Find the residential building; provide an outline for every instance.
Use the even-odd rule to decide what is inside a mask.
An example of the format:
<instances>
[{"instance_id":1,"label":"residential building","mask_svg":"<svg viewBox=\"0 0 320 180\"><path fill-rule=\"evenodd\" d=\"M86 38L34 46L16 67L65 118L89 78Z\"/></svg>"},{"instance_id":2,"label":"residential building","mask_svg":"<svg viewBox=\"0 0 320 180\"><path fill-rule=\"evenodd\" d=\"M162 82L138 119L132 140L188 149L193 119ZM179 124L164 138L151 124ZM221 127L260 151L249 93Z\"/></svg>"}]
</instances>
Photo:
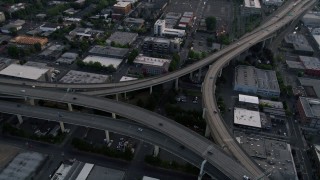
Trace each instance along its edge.
<instances>
[{"instance_id":1,"label":"residential building","mask_svg":"<svg viewBox=\"0 0 320 180\"><path fill-rule=\"evenodd\" d=\"M107 44L111 45L112 41L113 42L117 44L124 45L130 45L137 39L138 35L137 33L122 32L118 31L116 32L115 32L106 40Z\"/></svg>"},{"instance_id":2,"label":"residential building","mask_svg":"<svg viewBox=\"0 0 320 180\"><path fill-rule=\"evenodd\" d=\"M129 51L129 49L127 48L119 48L108 46L104 46L96 45L89 50L89 54L92 55L100 56L113 58L124 59L125 55L126 56Z\"/></svg>"},{"instance_id":3,"label":"residential building","mask_svg":"<svg viewBox=\"0 0 320 180\"><path fill-rule=\"evenodd\" d=\"M27 36L18 36L10 40L10 43L14 43L15 44L25 46L32 46L38 43L40 44L42 48L48 43L48 39L46 38L37 37Z\"/></svg>"},{"instance_id":4,"label":"residential building","mask_svg":"<svg viewBox=\"0 0 320 180\"><path fill-rule=\"evenodd\" d=\"M1 28L1 32L4 33L11 33L12 30L17 31L21 30L23 25L25 24L25 20L18 20L11 22L6 25L2 26Z\"/></svg>"},{"instance_id":5,"label":"residential building","mask_svg":"<svg viewBox=\"0 0 320 180\"><path fill-rule=\"evenodd\" d=\"M157 36L162 36L160 37L164 36L175 37L180 37L180 38L185 36L186 34L185 30L175 29L170 28L166 28L166 22L167 21L163 20L160 19L156 21L154 25L154 35Z\"/></svg>"},{"instance_id":6,"label":"residential building","mask_svg":"<svg viewBox=\"0 0 320 180\"><path fill-rule=\"evenodd\" d=\"M301 20L305 26L310 27L314 27L312 28L319 27L320 27L320 13L316 11L310 11L304 15Z\"/></svg>"},{"instance_id":7,"label":"residential building","mask_svg":"<svg viewBox=\"0 0 320 180\"><path fill-rule=\"evenodd\" d=\"M46 23L42 25L41 24L40 29L41 31L48 32L48 31L53 32L61 28L60 27L60 26L55 24L47 23Z\"/></svg>"},{"instance_id":8,"label":"residential building","mask_svg":"<svg viewBox=\"0 0 320 180\"><path fill-rule=\"evenodd\" d=\"M6 20L5 15L3 12L0 12L0 23L4 22Z\"/></svg>"},{"instance_id":9,"label":"residential building","mask_svg":"<svg viewBox=\"0 0 320 180\"><path fill-rule=\"evenodd\" d=\"M284 2L284 0L262 0L262 2L264 5L271 6L279 6L277 7L281 6Z\"/></svg>"},{"instance_id":10,"label":"residential building","mask_svg":"<svg viewBox=\"0 0 320 180\"><path fill-rule=\"evenodd\" d=\"M126 26L131 29L135 30L140 29L144 26L145 20L140 18L131 18L129 17L127 18L123 21Z\"/></svg>"},{"instance_id":11,"label":"residential building","mask_svg":"<svg viewBox=\"0 0 320 180\"><path fill-rule=\"evenodd\" d=\"M132 4L129 2L116 2L118 3L114 4L113 9L115 13L118 13L124 15L128 14L131 10Z\"/></svg>"},{"instance_id":12,"label":"residential building","mask_svg":"<svg viewBox=\"0 0 320 180\"><path fill-rule=\"evenodd\" d=\"M178 39L169 39L153 37L145 37L143 44L143 51L147 53L168 53L179 52L180 50L180 40Z\"/></svg>"},{"instance_id":13,"label":"residential building","mask_svg":"<svg viewBox=\"0 0 320 180\"><path fill-rule=\"evenodd\" d=\"M78 27L76 28L70 32L69 31L69 35L73 38L77 38L75 37L82 38L96 38L100 36L100 35L104 33L104 31L94 30L91 28L82 28Z\"/></svg>"},{"instance_id":14,"label":"residential building","mask_svg":"<svg viewBox=\"0 0 320 180\"><path fill-rule=\"evenodd\" d=\"M25 3L16 3L18 4L14 4L7 7L7 11L10 13L12 13L20 10L25 9Z\"/></svg>"},{"instance_id":15,"label":"residential building","mask_svg":"<svg viewBox=\"0 0 320 180\"><path fill-rule=\"evenodd\" d=\"M234 90L237 91L252 94L259 95L263 97L279 97L280 95L280 91L275 71L258 69L252 66L247 66L241 65L236 67L235 73L234 86Z\"/></svg>"},{"instance_id":16,"label":"residential building","mask_svg":"<svg viewBox=\"0 0 320 180\"><path fill-rule=\"evenodd\" d=\"M299 56L299 58L305 69L305 73L312 76L320 76L320 61L319 59L315 57L303 56Z\"/></svg>"},{"instance_id":17,"label":"residential building","mask_svg":"<svg viewBox=\"0 0 320 180\"><path fill-rule=\"evenodd\" d=\"M141 67L142 72L146 74L155 75L163 74L168 72L171 60L167 59L156 58L144 56L143 55L139 55L135 58L134 63L137 67Z\"/></svg>"},{"instance_id":18,"label":"residential building","mask_svg":"<svg viewBox=\"0 0 320 180\"><path fill-rule=\"evenodd\" d=\"M259 15L261 14L261 5L259 1L260 0L244 0L244 4L241 9L241 14L242 16Z\"/></svg>"},{"instance_id":19,"label":"residential building","mask_svg":"<svg viewBox=\"0 0 320 180\"><path fill-rule=\"evenodd\" d=\"M320 99L316 98L303 97L299 97L299 99L296 106L298 112L300 116L300 121L309 128L320 129Z\"/></svg>"},{"instance_id":20,"label":"residential building","mask_svg":"<svg viewBox=\"0 0 320 180\"><path fill-rule=\"evenodd\" d=\"M73 63L77 59L79 55L77 53L67 52L63 54L62 54L60 58L56 60L56 63L59 64L67 64L69 65Z\"/></svg>"},{"instance_id":21,"label":"residential building","mask_svg":"<svg viewBox=\"0 0 320 180\"><path fill-rule=\"evenodd\" d=\"M302 55L313 55L314 51L313 49L308 42L304 35L295 33L297 34L288 34L284 39L284 43L283 45L290 48L293 48L295 53Z\"/></svg>"},{"instance_id":22,"label":"residential building","mask_svg":"<svg viewBox=\"0 0 320 180\"><path fill-rule=\"evenodd\" d=\"M40 53L38 56L43 59L50 60L55 60L62 54L65 47L64 45L63 45L56 44L52 45Z\"/></svg>"},{"instance_id":23,"label":"residential building","mask_svg":"<svg viewBox=\"0 0 320 180\"><path fill-rule=\"evenodd\" d=\"M303 87L306 94L306 96L310 97L319 98L320 98L320 80L318 79L305 78L299 77L301 78L298 78L300 85Z\"/></svg>"}]
</instances>

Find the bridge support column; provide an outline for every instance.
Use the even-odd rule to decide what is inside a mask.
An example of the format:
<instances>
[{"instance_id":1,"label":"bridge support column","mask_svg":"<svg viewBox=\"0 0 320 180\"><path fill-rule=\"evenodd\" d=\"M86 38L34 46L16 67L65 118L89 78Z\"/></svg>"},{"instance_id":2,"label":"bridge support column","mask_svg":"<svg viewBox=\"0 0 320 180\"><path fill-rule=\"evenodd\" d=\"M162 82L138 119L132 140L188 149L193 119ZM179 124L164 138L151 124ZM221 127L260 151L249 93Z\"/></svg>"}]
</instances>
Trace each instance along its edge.
<instances>
[{"instance_id":1,"label":"bridge support column","mask_svg":"<svg viewBox=\"0 0 320 180\"><path fill-rule=\"evenodd\" d=\"M150 86L150 89L149 93L152 94L152 86Z\"/></svg>"},{"instance_id":2,"label":"bridge support column","mask_svg":"<svg viewBox=\"0 0 320 180\"><path fill-rule=\"evenodd\" d=\"M18 114L17 117L20 125L21 124L23 123L23 119L21 115Z\"/></svg>"},{"instance_id":3,"label":"bridge support column","mask_svg":"<svg viewBox=\"0 0 320 180\"><path fill-rule=\"evenodd\" d=\"M178 91L179 89L179 79L178 77L175 81L175 90Z\"/></svg>"},{"instance_id":4,"label":"bridge support column","mask_svg":"<svg viewBox=\"0 0 320 180\"><path fill-rule=\"evenodd\" d=\"M127 99L126 92L124 92L124 97L126 101Z\"/></svg>"},{"instance_id":5,"label":"bridge support column","mask_svg":"<svg viewBox=\"0 0 320 180\"><path fill-rule=\"evenodd\" d=\"M35 100L32 98L30 98L29 101L30 105L34 106L35 104Z\"/></svg>"},{"instance_id":6,"label":"bridge support column","mask_svg":"<svg viewBox=\"0 0 320 180\"><path fill-rule=\"evenodd\" d=\"M116 114L114 113L112 113L112 118L116 119Z\"/></svg>"},{"instance_id":7,"label":"bridge support column","mask_svg":"<svg viewBox=\"0 0 320 180\"><path fill-rule=\"evenodd\" d=\"M107 143L111 141L110 140L109 132L110 131L106 130L105 131L106 138L105 139Z\"/></svg>"},{"instance_id":8,"label":"bridge support column","mask_svg":"<svg viewBox=\"0 0 320 180\"><path fill-rule=\"evenodd\" d=\"M262 48L260 49L264 49L265 47L266 41L265 39L262 43Z\"/></svg>"},{"instance_id":9,"label":"bridge support column","mask_svg":"<svg viewBox=\"0 0 320 180\"><path fill-rule=\"evenodd\" d=\"M192 71L189 75L189 79L192 80L193 76L193 72Z\"/></svg>"},{"instance_id":10,"label":"bridge support column","mask_svg":"<svg viewBox=\"0 0 320 180\"><path fill-rule=\"evenodd\" d=\"M116 101L119 101L119 96L120 95L116 94Z\"/></svg>"},{"instance_id":11,"label":"bridge support column","mask_svg":"<svg viewBox=\"0 0 320 180\"><path fill-rule=\"evenodd\" d=\"M68 103L68 111L73 111L73 108L71 103Z\"/></svg>"},{"instance_id":12,"label":"bridge support column","mask_svg":"<svg viewBox=\"0 0 320 180\"><path fill-rule=\"evenodd\" d=\"M66 132L65 131L64 123L62 121L58 122L60 123L60 128L62 133Z\"/></svg>"},{"instance_id":13,"label":"bridge support column","mask_svg":"<svg viewBox=\"0 0 320 180\"><path fill-rule=\"evenodd\" d=\"M205 136L207 139L210 135L210 129L208 123L206 126L205 132Z\"/></svg>"},{"instance_id":14,"label":"bridge support column","mask_svg":"<svg viewBox=\"0 0 320 180\"><path fill-rule=\"evenodd\" d=\"M206 108L203 108L202 118L205 119Z\"/></svg>"},{"instance_id":15,"label":"bridge support column","mask_svg":"<svg viewBox=\"0 0 320 180\"><path fill-rule=\"evenodd\" d=\"M155 145L154 148L153 156L155 157L158 156L159 152L159 146Z\"/></svg>"},{"instance_id":16,"label":"bridge support column","mask_svg":"<svg viewBox=\"0 0 320 180\"><path fill-rule=\"evenodd\" d=\"M202 68L200 68L198 74L198 82L200 82L202 75Z\"/></svg>"},{"instance_id":17,"label":"bridge support column","mask_svg":"<svg viewBox=\"0 0 320 180\"><path fill-rule=\"evenodd\" d=\"M222 73L222 69L219 71L219 75L217 76L221 77Z\"/></svg>"},{"instance_id":18,"label":"bridge support column","mask_svg":"<svg viewBox=\"0 0 320 180\"><path fill-rule=\"evenodd\" d=\"M203 162L201 164L200 171L198 176L198 180L201 180L203 175L204 175L204 172L203 168L204 170L204 166L207 161L208 160L203 160Z\"/></svg>"}]
</instances>

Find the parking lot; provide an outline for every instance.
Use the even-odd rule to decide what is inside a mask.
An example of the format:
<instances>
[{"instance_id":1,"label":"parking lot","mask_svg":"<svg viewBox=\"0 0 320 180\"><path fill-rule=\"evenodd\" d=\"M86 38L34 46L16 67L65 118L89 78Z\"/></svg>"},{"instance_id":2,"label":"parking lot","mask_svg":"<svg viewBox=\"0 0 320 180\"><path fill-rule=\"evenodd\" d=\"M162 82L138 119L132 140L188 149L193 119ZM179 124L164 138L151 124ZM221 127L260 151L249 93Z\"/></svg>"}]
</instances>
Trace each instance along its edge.
<instances>
[{"instance_id":1,"label":"parking lot","mask_svg":"<svg viewBox=\"0 0 320 180\"><path fill-rule=\"evenodd\" d=\"M217 21L217 29L224 29L228 31L226 32L230 32L232 28L233 16L233 5L232 1L228 0L216 0L214 1L207 1L207 3L203 13L203 17L207 17L212 16L216 17Z\"/></svg>"},{"instance_id":2,"label":"parking lot","mask_svg":"<svg viewBox=\"0 0 320 180\"><path fill-rule=\"evenodd\" d=\"M172 0L168 7L167 7L166 11L169 12L183 13L186 12L195 12L199 4L199 0L187 0L189 1L183 0Z\"/></svg>"}]
</instances>

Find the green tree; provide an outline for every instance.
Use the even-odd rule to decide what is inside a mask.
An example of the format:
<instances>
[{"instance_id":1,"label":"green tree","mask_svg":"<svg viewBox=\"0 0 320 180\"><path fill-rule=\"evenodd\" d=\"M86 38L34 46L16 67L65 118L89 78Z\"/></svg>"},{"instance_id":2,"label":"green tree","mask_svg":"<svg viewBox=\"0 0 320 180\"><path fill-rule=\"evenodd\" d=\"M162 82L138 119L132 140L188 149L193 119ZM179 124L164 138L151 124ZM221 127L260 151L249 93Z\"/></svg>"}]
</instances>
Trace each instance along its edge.
<instances>
[{"instance_id":1,"label":"green tree","mask_svg":"<svg viewBox=\"0 0 320 180\"><path fill-rule=\"evenodd\" d=\"M11 45L13 46L9 46L8 49L8 55L12 58L19 58L20 54L19 56L20 52L17 46Z\"/></svg>"},{"instance_id":2,"label":"green tree","mask_svg":"<svg viewBox=\"0 0 320 180\"><path fill-rule=\"evenodd\" d=\"M178 53L174 53L176 54L173 54L172 60L170 64L169 69L170 72L175 70L179 67L180 61L180 57Z\"/></svg>"},{"instance_id":3,"label":"green tree","mask_svg":"<svg viewBox=\"0 0 320 180\"><path fill-rule=\"evenodd\" d=\"M129 54L128 58L128 62L129 64L133 64L134 59L139 55L139 51L137 49L133 49L131 53Z\"/></svg>"},{"instance_id":4,"label":"green tree","mask_svg":"<svg viewBox=\"0 0 320 180\"><path fill-rule=\"evenodd\" d=\"M42 47L40 43L36 43L35 45L34 43L34 49L38 52L40 52L42 49Z\"/></svg>"},{"instance_id":5,"label":"green tree","mask_svg":"<svg viewBox=\"0 0 320 180\"><path fill-rule=\"evenodd\" d=\"M12 27L8 29L10 30L9 31L12 36L16 36L17 34L17 29L13 27Z\"/></svg>"},{"instance_id":6,"label":"green tree","mask_svg":"<svg viewBox=\"0 0 320 180\"><path fill-rule=\"evenodd\" d=\"M212 31L214 31L216 27L216 18L211 16L209 17L208 17L205 19L207 30Z\"/></svg>"}]
</instances>

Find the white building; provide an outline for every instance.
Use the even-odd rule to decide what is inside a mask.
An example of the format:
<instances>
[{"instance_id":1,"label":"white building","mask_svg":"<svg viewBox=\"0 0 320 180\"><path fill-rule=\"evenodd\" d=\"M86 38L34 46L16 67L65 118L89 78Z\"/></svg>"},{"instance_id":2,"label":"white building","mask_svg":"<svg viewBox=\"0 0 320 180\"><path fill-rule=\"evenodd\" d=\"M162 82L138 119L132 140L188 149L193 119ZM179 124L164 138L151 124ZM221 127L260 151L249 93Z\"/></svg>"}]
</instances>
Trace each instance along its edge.
<instances>
[{"instance_id":1,"label":"white building","mask_svg":"<svg viewBox=\"0 0 320 180\"><path fill-rule=\"evenodd\" d=\"M49 78L50 70L46 68L42 68L30 66L24 66L16 64L12 64L10 65L1 71L0 70L0 75L8 76L13 77L25 79L27 79L39 81L45 81L49 80Z\"/></svg>"},{"instance_id":2,"label":"white building","mask_svg":"<svg viewBox=\"0 0 320 180\"><path fill-rule=\"evenodd\" d=\"M239 94L239 102L246 103L254 104L258 105L259 103L259 98L255 96L251 96L247 95Z\"/></svg>"},{"instance_id":3,"label":"white building","mask_svg":"<svg viewBox=\"0 0 320 180\"><path fill-rule=\"evenodd\" d=\"M122 61L122 59L111 58L109 57L93 56L90 55L86 57L86 58L82 61L86 63L93 62L98 62L102 64L100 65L107 67L111 65L116 69L118 69L118 68Z\"/></svg>"},{"instance_id":4,"label":"white building","mask_svg":"<svg viewBox=\"0 0 320 180\"><path fill-rule=\"evenodd\" d=\"M253 128L260 128L262 127L261 122L260 115L259 111L253 111L240 108L234 108L234 124L236 125L245 126Z\"/></svg>"},{"instance_id":5,"label":"white building","mask_svg":"<svg viewBox=\"0 0 320 180\"><path fill-rule=\"evenodd\" d=\"M241 10L241 14L244 16L254 15L258 15L261 14L261 5L259 1L260 0L244 0L244 4Z\"/></svg>"},{"instance_id":6,"label":"white building","mask_svg":"<svg viewBox=\"0 0 320 180\"><path fill-rule=\"evenodd\" d=\"M166 24L165 20L160 20L160 19L156 21L154 25L154 35L157 36L165 36L180 37L184 37L186 34L185 30L175 29L170 28L166 28Z\"/></svg>"},{"instance_id":7,"label":"white building","mask_svg":"<svg viewBox=\"0 0 320 180\"><path fill-rule=\"evenodd\" d=\"M48 31L53 32L61 28L60 27L59 25L51 24L46 23L46 24L41 25L40 28L41 31L48 32Z\"/></svg>"},{"instance_id":8,"label":"white building","mask_svg":"<svg viewBox=\"0 0 320 180\"><path fill-rule=\"evenodd\" d=\"M264 4L268 6L281 6L282 5L284 1L282 0L262 0L263 4Z\"/></svg>"}]
</instances>

